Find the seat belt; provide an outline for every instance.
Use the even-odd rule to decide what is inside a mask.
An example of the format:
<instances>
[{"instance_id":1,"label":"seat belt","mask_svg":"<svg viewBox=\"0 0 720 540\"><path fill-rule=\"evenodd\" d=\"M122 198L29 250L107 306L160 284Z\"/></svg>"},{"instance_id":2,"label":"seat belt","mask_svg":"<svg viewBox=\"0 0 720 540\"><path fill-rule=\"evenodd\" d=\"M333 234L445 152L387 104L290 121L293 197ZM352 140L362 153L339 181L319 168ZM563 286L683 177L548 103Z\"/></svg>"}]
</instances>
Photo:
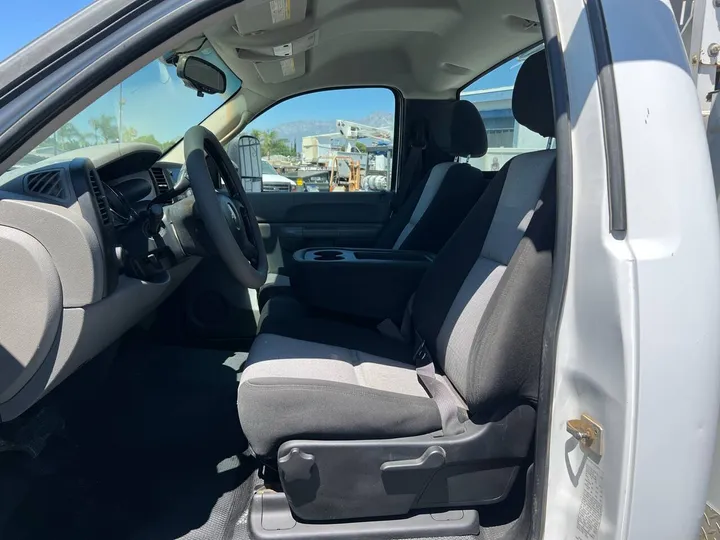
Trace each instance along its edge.
<instances>
[{"instance_id":1,"label":"seat belt","mask_svg":"<svg viewBox=\"0 0 720 540\"><path fill-rule=\"evenodd\" d=\"M414 299L414 293L412 294L406 306L400 328L389 318L385 319L378 324L376 328L382 334L387 337L411 344L413 340L412 325L412 306Z\"/></svg>"},{"instance_id":2,"label":"seat belt","mask_svg":"<svg viewBox=\"0 0 720 540\"><path fill-rule=\"evenodd\" d=\"M436 378L436 372L434 362L424 341L416 331L414 330L415 342L419 344L416 349L413 358L416 368L416 374L419 381L436 405L440 413L443 436L457 435L466 432L459 417L459 411L454 394L448 387ZM412 323L412 311L414 300L414 293L407 305L400 329L390 319L386 319L379 324L377 328L382 334L401 341L412 342L413 338Z\"/></svg>"},{"instance_id":3,"label":"seat belt","mask_svg":"<svg viewBox=\"0 0 720 540\"><path fill-rule=\"evenodd\" d=\"M434 363L425 343L416 332L416 338L419 344L414 356L414 360L416 365L416 371L418 379L435 403L439 410L442 424L442 436L448 436L456 435L466 432L458 416L458 407L452 392L448 387L436 378L436 372Z\"/></svg>"},{"instance_id":4,"label":"seat belt","mask_svg":"<svg viewBox=\"0 0 720 540\"><path fill-rule=\"evenodd\" d=\"M427 145L427 131L424 121L419 121L416 126L413 136L410 142L410 149L404 164L401 170L404 181L400 186L391 204L391 209L393 215L406 200L412 186L418 177L423 173L424 159L424 152Z\"/></svg>"}]
</instances>

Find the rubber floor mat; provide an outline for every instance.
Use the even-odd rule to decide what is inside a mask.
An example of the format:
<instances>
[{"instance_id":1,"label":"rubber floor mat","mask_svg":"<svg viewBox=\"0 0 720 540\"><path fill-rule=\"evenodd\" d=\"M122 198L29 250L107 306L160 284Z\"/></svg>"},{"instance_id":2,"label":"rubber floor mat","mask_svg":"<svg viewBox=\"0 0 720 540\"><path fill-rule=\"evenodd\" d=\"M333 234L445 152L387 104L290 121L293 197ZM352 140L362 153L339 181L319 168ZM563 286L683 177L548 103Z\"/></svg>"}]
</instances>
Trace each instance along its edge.
<instances>
[{"instance_id":1,"label":"rubber floor mat","mask_svg":"<svg viewBox=\"0 0 720 540\"><path fill-rule=\"evenodd\" d=\"M5 540L47 539L51 538L96 539L211 540L232 539L236 523L249 502L255 479L256 462L247 452L247 443L242 434L236 410L237 376L240 360L231 353L164 347L153 347L140 343L124 349L116 360L106 383L90 402L81 398L71 407L63 433L54 435L41 455L35 460L23 456L0 461L0 478L12 479L12 489L0 490L4 497L14 496L12 512L0 521L0 536ZM11 469L12 474L3 475L3 465Z\"/></svg>"}]
</instances>

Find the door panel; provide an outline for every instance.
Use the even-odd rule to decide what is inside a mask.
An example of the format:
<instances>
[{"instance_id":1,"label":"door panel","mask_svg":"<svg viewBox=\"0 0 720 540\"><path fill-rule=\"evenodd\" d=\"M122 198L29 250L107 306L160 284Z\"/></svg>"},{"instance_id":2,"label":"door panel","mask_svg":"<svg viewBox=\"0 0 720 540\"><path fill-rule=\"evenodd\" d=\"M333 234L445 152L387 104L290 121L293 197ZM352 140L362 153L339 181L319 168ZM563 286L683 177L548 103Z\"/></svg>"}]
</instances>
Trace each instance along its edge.
<instances>
[{"instance_id":1,"label":"door panel","mask_svg":"<svg viewBox=\"0 0 720 540\"><path fill-rule=\"evenodd\" d=\"M365 247L373 244L380 230L389 217L392 192L359 192L355 193L247 193L259 221L268 257L269 269L272 273L288 273L294 251L307 247L337 246L356 247Z\"/></svg>"}]
</instances>

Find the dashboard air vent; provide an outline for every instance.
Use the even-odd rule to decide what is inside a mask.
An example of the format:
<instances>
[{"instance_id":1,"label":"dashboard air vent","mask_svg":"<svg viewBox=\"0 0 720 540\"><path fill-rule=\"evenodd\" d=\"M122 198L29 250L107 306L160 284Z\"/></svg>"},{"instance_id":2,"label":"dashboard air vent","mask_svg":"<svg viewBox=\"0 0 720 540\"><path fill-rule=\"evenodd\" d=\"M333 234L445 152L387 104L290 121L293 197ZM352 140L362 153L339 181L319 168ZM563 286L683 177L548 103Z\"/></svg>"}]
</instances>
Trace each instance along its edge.
<instances>
[{"instance_id":1,"label":"dashboard air vent","mask_svg":"<svg viewBox=\"0 0 720 540\"><path fill-rule=\"evenodd\" d=\"M155 181L157 188L157 194L159 195L165 193L170 190L170 186L166 174L165 169L158 167L151 168L151 173Z\"/></svg>"},{"instance_id":2,"label":"dashboard air vent","mask_svg":"<svg viewBox=\"0 0 720 540\"><path fill-rule=\"evenodd\" d=\"M24 178L26 192L43 196L55 199L64 200L66 197L66 191L62 177L62 170L48 170L29 174Z\"/></svg>"},{"instance_id":3,"label":"dashboard air vent","mask_svg":"<svg viewBox=\"0 0 720 540\"><path fill-rule=\"evenodd\" d=\"M112 226L112 220L109 209L109 205L100 184L100 180L97 173L94 169L89 171L89 182L93 195L96 200L102 223L106 226Z\"/></svg>"}]
</instances>

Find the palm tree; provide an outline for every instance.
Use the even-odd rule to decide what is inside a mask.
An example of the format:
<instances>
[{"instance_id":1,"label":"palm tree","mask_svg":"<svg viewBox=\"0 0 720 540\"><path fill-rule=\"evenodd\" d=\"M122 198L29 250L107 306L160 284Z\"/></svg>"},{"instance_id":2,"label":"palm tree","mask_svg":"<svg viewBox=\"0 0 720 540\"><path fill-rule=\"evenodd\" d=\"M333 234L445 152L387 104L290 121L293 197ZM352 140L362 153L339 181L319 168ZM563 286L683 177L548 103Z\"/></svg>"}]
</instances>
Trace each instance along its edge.
<instances>
[{"instance_id":1,"label":"palm tree","mask_svg":"<svg viewBox=\"0 0 720 540\"><path fill-rule=\"evenodd\" d=\"M102 114L100 117L90 119L89 123L93 131L95 138L95 144L99 144L101 138L104 143L114 142L119 139L118 127L115 118L111 116Z\"/></svg>"},{"instance_id":2,"label":"palm tree","mask_svg":"<svg viewBox=\"0 0 720 540\"><path fill-rule=\"evenodd\" d=\"M88 122L93 131L94 139L95 137L95 144L99 144L99 139L98 137L100 129L100 123L98 119L92 118Z\"/></svg>"},{"instance_id":3,"label":"palm tree","mask_svg":"<svg viewBox=\"0 0 720 540\"><path fill-rule=\"evenodd\" d=\"M62 151L73 150L87 146L87 142L84 136L73 123L70 122L63 125L56 133L58 145Z\"/></svg>"},{"instance_id":4,"label":"palm tree","mask_svg":"<svg viewBox=\"0 0 720 540\"><path fill-rule=\"evenodd\" d=\"M274 130L269 130L265 132L265 144L268 157L272 154L276 154L281 153L285 146L284 141L278 138L278 133Z\"/></svg>"},{"instance_id":5,"label":"palm tree","mask_svg":"<svg viewBox=\"0 0 720 540\"><path fill-rule=\"evenodd\" d=\"M277 132L274 130L268 130L264 131L256 130L252 130L251 135L259 139L261 144L261 151L264 156L269 157L273 152L276 146L277 142Z\"/></svg>"},{"instance_id":6,"label":"palm tree","mask_svg":"<svg viewBox=\"0 0 720 540\"><path fill-rule=\"evenodd\" d=\"M264 131L256 129L250 130L250 135L256 138L260 141L261 152L263 156L268 157L275 154L286 155L292 155L293 150L286 139L279 139L277 131L271 129Z\"/></svg>"},{"instance_id":7,"label":"palm tree","mask_svg":"<svg viewBox=\"0 0 720 540\"><path fill-rule=\"evenodd\" d=\"M122 142L132 142L138 140L138 131L134 127L129 126L122 128Z\"/></svg>"}]
</instances>

